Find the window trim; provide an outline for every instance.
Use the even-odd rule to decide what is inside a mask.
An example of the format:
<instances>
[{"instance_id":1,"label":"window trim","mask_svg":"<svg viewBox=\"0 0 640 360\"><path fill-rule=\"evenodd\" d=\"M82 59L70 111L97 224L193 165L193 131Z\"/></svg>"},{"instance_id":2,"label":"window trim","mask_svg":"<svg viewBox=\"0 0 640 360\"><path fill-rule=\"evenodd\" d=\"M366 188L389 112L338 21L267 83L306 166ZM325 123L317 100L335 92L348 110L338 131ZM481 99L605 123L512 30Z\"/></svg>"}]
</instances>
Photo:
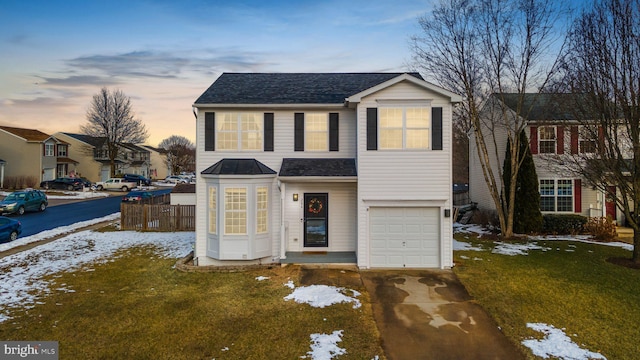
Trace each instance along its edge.
<instances>
[{"instance_id":1,"label":"window trim","mask_svg":"<svg viewBox=\"0 0 640 360\"><path fill-rule=\"evenodd\" d=\"M208 224L207 233L212 235L216 235L218 230L217 226L218 216L218 212L217 205L218 207L217 195L217 191L218 187L209 185L208 188Z\"/></svg>"},{"instance_id":2,"label":"window trim","mask_svg":"<svg viewBox=\"0 0 640 360\"><path fill-rule=\"evenodd\" d=\"M330 132L329 125L329 113L308 112L304 114L304 137L305 151L316 152L324 152L329 151ZM324 134L324 147L320 149L311 148L311 144L310 137L313 134ZM325 126L324 130L311 130L309 124L312 121L323 122ZM322 119L315 119L315 117L322 117Z\"/></svg>"},{"instance_id":3,"label":"window trim","mask_svg":"<svg viewBox=\"0 0 640 360\"><path fill-rule=\"evenodd\" d=\"M45 143L44 146L44 156L49 157L54 157L55 155L55 144L49 143Z\"/></svg>"},{"instance_id":4,"label":"window trim","mask_svg":"<svg viewBox=\"0 0 640 360\"><path fill-rule=\"evenodd\" d=\"M579 125L578 130L578 154L595 154L597 151L597 145L596 140L591 137L584 137L585 133L589 135L595 132L593 130L589 130L587 125ZM591 143L593 151L584 151L585 147L582 143Z\"/></svg>"},{"instance_id":5,"label":"window trim","mask_svg":"<svg viewBox=\"0 0 640 360\"><path fill-rule=\"evenodd\" d=\"M255 218L255 234L267 234L269 231L269 190L268 186L256 186L255 191L255 195L256 199L255 204L256 215ZM261 201L261 191L264 191L264 201Z\"/></svg>"}]
</instances>

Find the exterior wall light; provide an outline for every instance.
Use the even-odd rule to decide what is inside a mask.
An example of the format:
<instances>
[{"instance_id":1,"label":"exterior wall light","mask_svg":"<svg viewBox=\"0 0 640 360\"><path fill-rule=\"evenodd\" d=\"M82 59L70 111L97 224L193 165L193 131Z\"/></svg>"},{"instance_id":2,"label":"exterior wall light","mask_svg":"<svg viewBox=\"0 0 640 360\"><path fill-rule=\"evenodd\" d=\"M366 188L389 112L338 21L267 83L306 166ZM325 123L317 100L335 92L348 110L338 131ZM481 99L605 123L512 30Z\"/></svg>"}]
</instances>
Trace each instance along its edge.
<instances>
[{"instance_id":1,"label":"exterior wall light","mask_svg":"<svg viewBox=\"0 0 640 360\"><path fill-rule=\"evenodd\" d=\"M297 203L298 199L298 193L294 193L293 196L293 201L296 201Z\"/></svg>"}]
</instances>

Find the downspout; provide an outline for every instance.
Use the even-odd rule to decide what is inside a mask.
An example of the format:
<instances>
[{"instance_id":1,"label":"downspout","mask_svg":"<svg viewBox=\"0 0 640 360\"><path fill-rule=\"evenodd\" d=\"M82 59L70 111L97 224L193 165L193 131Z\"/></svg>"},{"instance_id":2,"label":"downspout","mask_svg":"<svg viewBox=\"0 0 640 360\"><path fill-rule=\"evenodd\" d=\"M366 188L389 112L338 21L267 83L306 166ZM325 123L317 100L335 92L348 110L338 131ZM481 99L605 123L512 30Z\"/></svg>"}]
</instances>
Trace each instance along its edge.
<instances>
[{"instance_id":1,"label":"downspout","mask_svg":"<svg viewBox=\"0 0 640 360\"><path fill-rule=\"evenodd\" d=\"M285 217L285 202L286 184L278 180L278 186L280 190L281 213L280 224L280 242L281 240L280 249L280 260L286 259L286 250Z\"/></svg>"}]
</instances>

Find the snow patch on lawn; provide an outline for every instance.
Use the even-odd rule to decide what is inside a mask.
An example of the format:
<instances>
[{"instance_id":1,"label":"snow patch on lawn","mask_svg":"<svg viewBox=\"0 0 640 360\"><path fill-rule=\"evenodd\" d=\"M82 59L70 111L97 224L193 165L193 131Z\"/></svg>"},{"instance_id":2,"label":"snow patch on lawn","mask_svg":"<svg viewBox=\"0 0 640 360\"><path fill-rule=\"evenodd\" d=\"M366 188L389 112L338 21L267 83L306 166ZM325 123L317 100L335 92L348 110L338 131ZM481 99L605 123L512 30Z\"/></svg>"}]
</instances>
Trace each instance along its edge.
<instances>
[{"instance_id":1,"label":"snow patch on lawn","mask_svg":"<svg viewBox=\"0 0 640 360\"><path fill-rule=\"evenodd\" d=\"M541 340L535 339L522 340L522 344L531 349L534 355L541 357L545 359L552 357L564 360L571 360L606 359L602 354L586 350L581 348L570 339L562 330L558 329L553 326L542 323L528 323L527 327L545 334L545 338Z\"/></svg>"},{"instance_id":2,"label":"snow patch on lawn","mask_svg":"<svg viewBox=\"0 0 640 360\"><path fill-rule=\"evenodd\" d=\"M337 343L342 341L343 330L337 330L330 334L312 334L310 335L312 343L311 346L311 351L307 352L311 359L316 360L329 360L336 356L343 355L347 353L346 349L338 347ZM306 360L307 356L306 356L299 357Z\"/></svg>"},{"instance_id":3,"label":"snow patch on lawn","mask_svg":"<svg viewBox=\"0 0 640 360\"><path fill-rule=\"evenodd\" d=\"M361 294L359 292L354 290L324 285L309 285L311 286L296 287L292 293L284 298L285 301L292 300L296 301L298 303L306 303L314 307L323 308L338 303L354 303L353 308L360 308L361 304L359 300L355 298ZM353 297L345 295L346 290L350 291ZM289 283L284 285L290 287Z\"/></svg>"},{"instance_id":4,"label":"snow patch on lawn","mask_svg":"<svg viewBox=\"0 0 640 360\"><path fill-rule=\"evenodd\" d=\"M160 233L124 231L103 233L91 231L81 231L42 245L0 259L0 322L7 320L9 311L14 308L33 308L41 297L52 292L52 281L44 278L56 273L70 270L93 271L93 265L113 261L117 251L126 248L142 245L157 246L159 256L170 258L179 258L184 256L192 250L195 239L195 232ZM72 290L62 286L57 286L56 290L73 292Z\"/></svg>"},{"instance_id":5,"label":"snow patch on lawn","mask_svg":"<svg viewBox=\"0 0 640 360\"><path fill-rule=\"evenodd\" d=\"M455 239L453 239L453 250L456 251L482 251L486 250L479 246L474 246L468 243L460 241L458 241Z\"/></svg>"},{"instance_id":6,"label":"snow patch on lawn","mask_svg":"<svg viewBox=\"0 0 640 360\"><path fill-rule=\"evenodd\" d=\"M512 256L521 255L528 255L528 251L533 250L539 250L546 251L551 250L551 248L545 247L540 246L534 243L517 244L511 243L495 242L496 245L492 251L493 253Z\"/></svg>"}]
</instances>

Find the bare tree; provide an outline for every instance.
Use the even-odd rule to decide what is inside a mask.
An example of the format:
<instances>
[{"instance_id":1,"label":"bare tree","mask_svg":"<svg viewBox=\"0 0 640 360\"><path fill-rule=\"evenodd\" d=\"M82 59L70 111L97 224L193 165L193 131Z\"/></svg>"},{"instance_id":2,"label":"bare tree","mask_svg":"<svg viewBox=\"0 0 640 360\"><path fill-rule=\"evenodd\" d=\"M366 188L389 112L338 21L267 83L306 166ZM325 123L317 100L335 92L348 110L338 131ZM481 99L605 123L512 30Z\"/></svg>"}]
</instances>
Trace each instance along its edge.
<instances>
[{"instance_id":1,"label":"bare tree","mask_svg":"<svg viewBox=\"0 0 640 360\"><path fill-rule=\"evenodd\" d=\"M193 171L195 162L195 146L190 140L182 136L173 135L165 139L158 145L158 147L167 151L165 161L165 163L171 171L172 174L178 174L184 171Z\"/></svg>"},{"instance_id":2,"label":"bare tree","mask_svg":"<svg viewBox=\"0 0 640 360\"><path fill-rule=\"evenodd\" d=\"M127 143L142 143L147 140L148 135L145 127L141 120L135 118L129 98L120 90L109 91L106 87L103 87L98 94L94 95L87 114L87 124L80 127L84 134L100 138L104 138L104 144L107 155L110 161L111 172L111 176L115 176L115 161L119 154L120 150L120 144Z\"/></svg>"},{"instance_id":3,"label":"bare tree","mask_svg":"<svg viewBox=\"0 0 640 360\"><path fill-rule=\"evenodd\" d=\"M520 144L520 132L525 128L528 109L525 105L525 93L537 92L545 86L553 73L555 57L551 52L551 46L559 37L554 30L561 11L560 7L552 0L443 0L427 15L419 19L422 33L412 38L415 65L441 86L463 95L463 101L459 110L468 123L472 139L470 146L476 149L484 178L496 208L503 237L513 236L513 214L517 177L522 157L517 155ZM499 149L508 141L511 155L511 186L506 190L502 181L502 165L497 161L505 153ZM506 93L517 94L517 117L508 109L501 97ZM500 196L507 193L511 196Z\"/></svg>"},{"instance_id":4,"label":"bare tree","mask_svg":"<svg viewBox=\"0 0 640 360\"><path fill-rule=\"evenodd\" d=\"M593 186L601 190L611 200L615 200L617 206L624 214L628 223L634 230L634 250L632 256L633 262L640 263L640 149L640 0L596 0L591 8L584 11L574 23L568 37L568 44L563 60L565 73L563 84L566 91L582 94L584 100L575 109L581 138L595 140L581 143L581 149L573 158L573 168ZM612 186L620 193L611 191Z\"/></svg>"}]
</instances>

